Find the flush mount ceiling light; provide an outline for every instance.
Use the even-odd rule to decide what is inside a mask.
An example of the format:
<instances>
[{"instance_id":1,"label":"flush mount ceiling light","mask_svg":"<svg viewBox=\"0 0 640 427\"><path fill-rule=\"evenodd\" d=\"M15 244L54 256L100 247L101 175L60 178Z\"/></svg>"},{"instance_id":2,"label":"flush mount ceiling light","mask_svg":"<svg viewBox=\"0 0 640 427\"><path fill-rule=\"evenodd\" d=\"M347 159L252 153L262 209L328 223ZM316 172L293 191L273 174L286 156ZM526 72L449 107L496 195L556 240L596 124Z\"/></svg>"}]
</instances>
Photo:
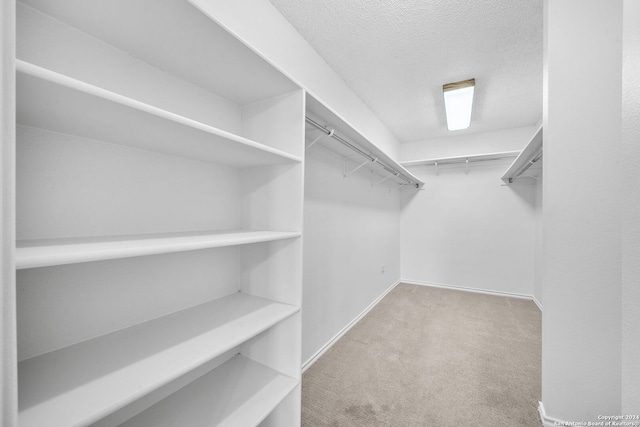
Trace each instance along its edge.
<instances>
[{"instance_id":1,"label":"flush mount ceiling light","mask_svg":"<svg viewBox=\"0 0 640 427\"><path fill-rule=\"evenodd\" d=\"M465 129L470 126L473 99L475 83L475 79L471 79L443 85L443 88L448 130L452 131Z\"/></svg>"}]
</instances>

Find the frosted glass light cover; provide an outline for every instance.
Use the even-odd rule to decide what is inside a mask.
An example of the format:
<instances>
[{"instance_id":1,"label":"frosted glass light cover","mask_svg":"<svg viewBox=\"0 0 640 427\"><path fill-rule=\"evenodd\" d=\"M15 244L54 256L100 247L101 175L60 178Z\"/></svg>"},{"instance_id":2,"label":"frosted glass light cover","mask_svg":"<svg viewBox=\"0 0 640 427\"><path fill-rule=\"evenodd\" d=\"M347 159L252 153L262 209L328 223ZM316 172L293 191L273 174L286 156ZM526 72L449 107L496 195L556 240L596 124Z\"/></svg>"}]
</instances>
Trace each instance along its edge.
<instances>
[{"instance_id":1,"label":"frosted glass light cover","mask_svg":"<svg viewBox=\"0 0 640 427\"><path fill-rule=\"evenodd\" d=\"M448 130L452 131L465 129L470 126L474 90L474 86L470 86L459 89L444 91L444 96Z\"/></svg>"}]
</instances>

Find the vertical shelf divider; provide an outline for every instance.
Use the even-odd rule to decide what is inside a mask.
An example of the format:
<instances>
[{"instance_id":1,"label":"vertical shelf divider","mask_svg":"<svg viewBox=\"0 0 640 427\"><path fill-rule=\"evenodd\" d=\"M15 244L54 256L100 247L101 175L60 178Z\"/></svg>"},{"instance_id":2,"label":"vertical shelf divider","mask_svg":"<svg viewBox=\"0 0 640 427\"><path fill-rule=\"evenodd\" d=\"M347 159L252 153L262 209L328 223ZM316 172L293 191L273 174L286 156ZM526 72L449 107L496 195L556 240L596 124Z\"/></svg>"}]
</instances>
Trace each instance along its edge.
<instances>
[{"instance_id":1,"label":"vertical shelf divider","mask_svg":"<svg viewBox=\"0 0 640 427\"><path fill-rule=\"evenodd\" d=\"M15 199L15 55L15 2L5 0L0 6L0 125L1 132L0 147L0 285L0 343L2 350L0 354L0 383L4 386L0 396L0 424L6 427L17 427L17 413L18 401L16 338L16 279L14 253L15 231L15 207L13 203Z\"/></svg>"}]
</instances>

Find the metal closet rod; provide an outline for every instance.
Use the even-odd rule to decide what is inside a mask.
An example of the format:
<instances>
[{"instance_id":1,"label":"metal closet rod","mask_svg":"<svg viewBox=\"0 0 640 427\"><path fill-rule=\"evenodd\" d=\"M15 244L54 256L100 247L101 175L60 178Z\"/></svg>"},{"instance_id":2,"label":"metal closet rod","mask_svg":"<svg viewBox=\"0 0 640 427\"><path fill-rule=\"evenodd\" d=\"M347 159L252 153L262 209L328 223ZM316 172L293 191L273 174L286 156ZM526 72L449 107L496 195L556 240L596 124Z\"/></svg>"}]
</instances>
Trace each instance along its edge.
<instances>
[{"instance_id":1,"label":"metal closet rod","mask_svg":"<svg viewBox=\"0 0 640 427\"><path fill-rule=\"evenodd\" d=\"M469 158L449 159L435 160L416 165L410 165L415 167L420 166L443 165L447 164L448 165L452 164L467 163L474 163L488 161L501 160L508 157L506 156L502 157L500 156L481 158L474 158L470 156ZM507 156L510 157L516 157L514 156Z\"/></svg>"},{"instance_id":2,"label":"metal closet rod","mask_svg":"<svg viewBox=\"0 0 640 427\"><path fill-rule=\"evenodd\" d=\"M376 163L389 173L398 177L409 184L418 188L419 184L414 182L413 180L407 177L401 172L383 163L376 158L367 153L343 138L335 132L318 123L306 115L305 117L306 122L312 125L326 134L357 153L367 159L374 163Z\"/></svg>"},{"instance_id":3,"label":"metal closet rod","mask_svg":"<svg viewBox=\"0 0 640 427\"><path fill-rule=\"evenodd\" d=\"M542 158L543 153L541 151L535 158L525 164L514 176L515 177L510 180L511 183L513 179L516 179L523 175L530 167Z\"/></svg>"}]
</instances>

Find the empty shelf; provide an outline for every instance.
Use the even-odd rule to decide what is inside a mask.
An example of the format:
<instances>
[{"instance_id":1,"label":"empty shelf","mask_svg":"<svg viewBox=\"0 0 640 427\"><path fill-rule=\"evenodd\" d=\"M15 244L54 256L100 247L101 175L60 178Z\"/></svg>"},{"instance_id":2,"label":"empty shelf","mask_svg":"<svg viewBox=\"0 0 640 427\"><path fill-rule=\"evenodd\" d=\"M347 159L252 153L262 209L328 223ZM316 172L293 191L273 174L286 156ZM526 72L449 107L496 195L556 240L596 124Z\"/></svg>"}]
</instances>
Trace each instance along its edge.
<instances>
[{"instance_id":1,"label":"empty shelf","mask_svg":"<svg viewBox=\"0 0 640 427\"><path fill-rule=\"evenodd\" d=\"M240 293L236 293L186 310L20 362L18 367L19 391L19 423L21 427L50 426L86 426L148 394L262 332L298 311L298 307Z\"/></svg>"},{"instance_id":2,"label":"empty shelf","mask_svg":"<svg viewBox=\"0 0 640 427\"><path fill-rule=\"evenodd\" d=\"M251 427L256 426L267 417L270 413L297 385L298 381L248 359L241 355L237 355L229 361L124 423L121 427L154 427L166 425L180 425L195 427L215 426L222 427ZM180 421L175 424L171 424L171 420Z\"/></svg>"},{"instance_id":3,"label":"empty shelf","mask_svg":"<svg viewBox=\"0 0 640 427\"><path fill-rule=\"evenodd\" d=\"M279 240L299 237L301 232L248 231L238 230L236 231L214 232L210 231L198 232L152 234L93 238L61 239L26 240L18 241L16 253L16 265L18 269L41 267L95 261L195 250Z\"/></svg>"},{"instance_id":4,"label":"empty shelf","mask_svg":"<svg viewBox=\"0 0 640 427\"><path fill-rule=\"evenodd\" d=\"M86 0L23 0L21 2L67 25L93 37L142 61L240 105L245 105L297 90L298 86L219 23L215 11L223 5L210 6L207 2L196 0L165 0L161 3L156 0L92 0L88 8ZM54 40L41 40L45 33L37 35L41 39L37 46L43 49ZM65 39L55 41L71 49L72 41ZM80 52L73 52L80 60ZM116 65L109 59L108 65Z\"/></svg>"},{"instance_id":5,"label":"empty shelf","mask_svg":"<svg viewBox=\"0 0 640 427\"><path fill-rule=\"evenodd\" d=\"M17 123L58 132L206 161L238 168L301 162L299 157L208 125L184 117L23 61L16 59L17 79Z\"/></svg>"}]
</instances>

